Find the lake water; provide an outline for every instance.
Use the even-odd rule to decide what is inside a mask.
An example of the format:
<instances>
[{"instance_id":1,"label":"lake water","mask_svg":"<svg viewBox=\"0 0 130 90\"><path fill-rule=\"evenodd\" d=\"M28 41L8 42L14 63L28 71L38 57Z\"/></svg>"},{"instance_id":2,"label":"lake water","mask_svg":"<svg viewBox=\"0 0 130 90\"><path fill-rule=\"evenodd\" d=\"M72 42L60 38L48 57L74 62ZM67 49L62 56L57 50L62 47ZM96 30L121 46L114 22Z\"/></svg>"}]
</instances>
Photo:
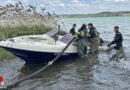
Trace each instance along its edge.
<instances>
[{"instance_id":1,"label":"lake water","mask_svg":"<svg viewBox=\"0 0 130 90\"><path fill-rule=\"evenodd\" d=\"M104 52L102 51L95 55L88 56L87 58L82 59L76 58L78 59L63 60L62 62L58 62L56 63L52 66L48 68L42 73L37 76L30 79L20 84L12 89L13 90L130 90L130 17L99 17L95 18L67 18L60 20L63 21L68 31L72 27L70 26L74 23L78 24L77 29L81 26L82 23L93 23L94 25L101 34L102 39L112 40L114 36L113 27L116 25L120 26L120 31L123 35L124 39L123 45L123 49L119 51L113 50ZM0 76L4 77L5 81L7 81L15 77L22 77L28 75L37 70L44 65L41 64L37 65L30 64L26 64L22 61L17 58L16 59L0 61Z\"/></svg>"}]
</instances>

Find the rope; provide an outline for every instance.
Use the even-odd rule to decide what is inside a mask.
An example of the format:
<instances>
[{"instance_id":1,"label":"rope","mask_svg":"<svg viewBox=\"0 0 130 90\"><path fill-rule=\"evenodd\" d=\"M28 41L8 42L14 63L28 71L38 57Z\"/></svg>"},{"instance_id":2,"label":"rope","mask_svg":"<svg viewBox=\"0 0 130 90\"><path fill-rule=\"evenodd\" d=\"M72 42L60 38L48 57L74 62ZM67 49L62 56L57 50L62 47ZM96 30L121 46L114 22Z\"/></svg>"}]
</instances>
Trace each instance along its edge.
<instances>
[{"instance_id":1,"label":"rope","mask_svg":"<svg viewBox=\"0 0 130 90\"><path fill-rule=\"evenodd\" d=\"M28 79L29 79L34 76L40 73L50 66L55 62L57 61L60 56L64 53L67 48L68 48L75 38L73 38L62 51L59 55L52 60L53 61L47 62L49 63L37 71L32 74L25 77L26 78L21 79L13 84L11 85L9 85L4 89L1 90L7 90L19 84Z\"/></svg>"}]
</instances>

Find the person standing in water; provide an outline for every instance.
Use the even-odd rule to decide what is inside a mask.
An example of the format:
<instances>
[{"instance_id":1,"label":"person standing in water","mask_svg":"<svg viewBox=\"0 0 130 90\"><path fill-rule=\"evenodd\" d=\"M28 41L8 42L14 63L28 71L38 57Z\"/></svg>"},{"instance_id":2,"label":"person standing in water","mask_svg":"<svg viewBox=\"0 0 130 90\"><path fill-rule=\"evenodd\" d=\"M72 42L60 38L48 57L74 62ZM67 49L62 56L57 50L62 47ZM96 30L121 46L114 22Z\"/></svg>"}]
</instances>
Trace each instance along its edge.
<instances>
[{"instance_id":1,"label":"person standing in water","mask_svg":"<svg viewBox=\"0 0 130 90\"><path fill-rule=\"evenodd\" d=\"M96 29L95 26L94 28L92 23L89 23L88 25L89 33L89 37L90 35L89 40L90 44L90 48L89 52L90 54L97 53L99 48L100 42L99 34Z\"/></svg>"},{"instance_id":2,"label":"person standing in water","mask_svg":"<svg viewBox=\"0 0 130 90\"><path fill-rule=\"evenodd\" d=\"M70 32L74 37L76 34L76 30L75 32L76 24L73 24L72 29L71 27Z\"/></svg>"},{"instance_id":3,"label":"person standing in water","mask_svg":"<svg viewBox=\"0 0 130 90\"><path fill-rule=\"evenodd\" d=\"M122 46L123 39L122 35L119 31L119 27L117 26L114 27L115 36L113 41L109 44L108 45L109 48L112 44L117 44L113 47L116 49L120 49Z\"/></svg>"},{"instance_id":4,"label":"person standing in water","mask_svg":"<svg viewBox=\"0 0 130 90\"><path fill-rule=\"evenodd\" d=\"M86 24L83 24L80 29L79 28L77 35L76 33L77 46L78 53L79 57L83 57L86 53L87 55L87 42L86 38L87 40L86 28Z\"/></svg>"}]
</instances>

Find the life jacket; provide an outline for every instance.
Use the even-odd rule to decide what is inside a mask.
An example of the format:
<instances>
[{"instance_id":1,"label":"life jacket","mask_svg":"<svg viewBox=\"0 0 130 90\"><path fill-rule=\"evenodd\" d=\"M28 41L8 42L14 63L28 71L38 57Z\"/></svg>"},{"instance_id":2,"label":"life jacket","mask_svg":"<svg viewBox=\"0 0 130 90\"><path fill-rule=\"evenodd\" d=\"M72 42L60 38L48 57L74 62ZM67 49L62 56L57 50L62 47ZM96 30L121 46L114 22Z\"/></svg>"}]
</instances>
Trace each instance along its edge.
<instances>
[{"instance_id":1,"label":"life jacket","mask_svg":"<svg viewBox=\"0 0 130 90\"><path fill-rule=\"evenodd\" d=\"M76 36L76 39L80 39L90 37L90 34L85 30L79 30L79 31Z\"/></svg>"},{"instance_id":2,"label":"life jacket","mask_svg":"<svg viewBox=\"0 0 130 90\"><path fill-rule=\"evenodd\" d=\"M90 37L88 38L94 38L98 36L99 36L99 34L96 29L95 27L91 28L89 30L89 35Z\"/></svg>"}]
</instances>

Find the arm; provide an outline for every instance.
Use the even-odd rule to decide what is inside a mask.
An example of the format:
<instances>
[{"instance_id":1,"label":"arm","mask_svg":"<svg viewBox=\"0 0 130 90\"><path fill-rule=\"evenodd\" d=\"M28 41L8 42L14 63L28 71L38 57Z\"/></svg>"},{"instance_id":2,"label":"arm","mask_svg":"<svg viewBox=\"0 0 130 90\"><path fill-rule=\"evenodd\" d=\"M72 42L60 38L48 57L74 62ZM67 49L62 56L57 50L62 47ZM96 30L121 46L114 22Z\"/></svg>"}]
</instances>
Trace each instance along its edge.
<instances>
[{"instance_id":1,"label":"arm","mask_svg":"<svg viewBox=\"0 0 130 90\"><path fill-rule=\"evenodd\" d=\"M93 32L94 34L93 30L91 30L88 32L87 33L88 38L92 38L93 36Z\"/></svg>"},{"instance_id":2,"label":"arm","mask_svg":"<svg viewBox=\"0 0 130 90\"><path fill-rule=\"evenodd\" d=\"M115 39L109 44L108 45L109 48L112 44L114 44L118 41L119 41L122 36L119 32L117 35L116 33Z\"/></svg>"},{"instance_id":3,"label":"arm","mask_svg":"<svg viewBox=\"0 0 130 90\"><path fill-rule=\"evenodd\" d=\"M122 35L120 34L121 33L117 34L117 37L110 43L113 44L114 44L121 39Z\"/></svg>"},{"instance_id":4,"label":"arm","mask_svg":"<svg viewBox=\"0 0 130 90\"><path fill-rule=\"evenodd\" d=\"M76 39L79 39L84 37L85 35L86 37L86 32L85 31L81 31L81 29L79 29L77 34L76 35Z\"/></svg>"},{"instance_id":5,"label":"arm","mask_svg":"<svg viewBox=\"0 0 130 90\"><path fill-rule=\"evenodd\" d=\"M82 36L80 32L79 31L76 35L76 39L78 39L82 38Z\"/></svg>"}]
</instances>

